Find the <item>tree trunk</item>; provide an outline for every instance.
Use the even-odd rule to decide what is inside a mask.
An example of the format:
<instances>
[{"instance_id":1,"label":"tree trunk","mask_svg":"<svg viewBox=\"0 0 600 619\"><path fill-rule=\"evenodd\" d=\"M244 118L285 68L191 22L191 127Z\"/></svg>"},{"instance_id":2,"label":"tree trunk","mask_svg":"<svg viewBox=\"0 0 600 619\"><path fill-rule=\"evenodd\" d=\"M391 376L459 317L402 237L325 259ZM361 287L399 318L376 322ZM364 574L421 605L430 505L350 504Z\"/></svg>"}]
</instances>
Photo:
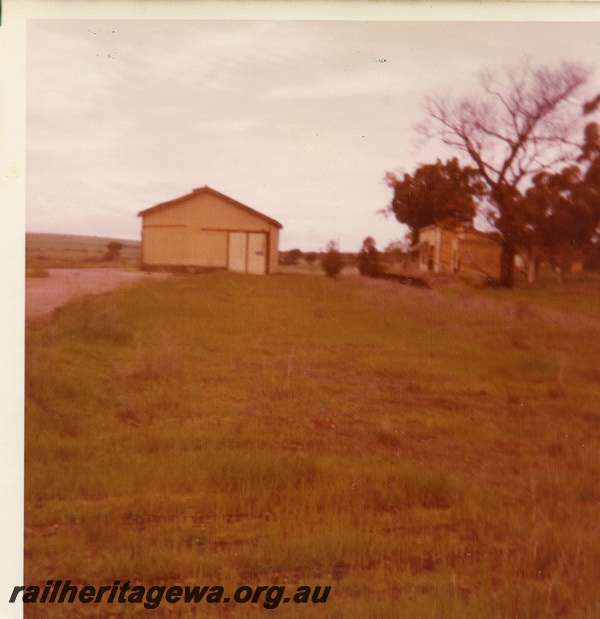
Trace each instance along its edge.
<instances>
[{"instance_id":1,"label":"tree trunk","mask_svg":"<svg viewBox=\"0 0 600 619\"><path fill-rule=\"evenodd\" d=\"M507 288L512 288L514 283L514 260L516 251L514 242L510 239L505 239L502 245L500 261L500 286Z\"/></svg>"},{"instance_id":2,"label":"tree trunk","mask_svg":"<svg viewBox=\"0 0 600 619\"><path fill-rule=\"evenodd\" d=\"M537 272L538 262L537 258L530 256L528 260L528 283L532 285L535 281L537 276Z\"/></svg>"}]
</instances>

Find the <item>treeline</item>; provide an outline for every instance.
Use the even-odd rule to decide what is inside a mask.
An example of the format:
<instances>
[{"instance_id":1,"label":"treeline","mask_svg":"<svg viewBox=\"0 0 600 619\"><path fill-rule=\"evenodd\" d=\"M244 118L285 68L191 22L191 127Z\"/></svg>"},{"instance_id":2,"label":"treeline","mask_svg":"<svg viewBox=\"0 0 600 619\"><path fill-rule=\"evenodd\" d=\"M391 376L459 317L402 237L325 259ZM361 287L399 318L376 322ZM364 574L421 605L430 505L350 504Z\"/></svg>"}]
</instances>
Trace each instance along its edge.
<instances>
[{"instance_id":1,"label":"treeline","mask_svg":"<svg viewBox=\"0 0 600 619\"><path fill-rule=\"evenodd\" d=\"M443 220L471 225L476 215L484 218L501 240L500 285L512 288L516 255L527 261L530 281L534 280L538 264L544 261L561 275L573 261L578 260L589 268L600 268L600 125L594 121L585 124L584 117L597 112L600 105L600 95L577 106L575 97L589 79L591 68L576 63L564 63L557 68L533 67L526 63L521 68L481 72L479 93L457 98L450 93L439 93L425 98L425 118L416 128L423 138L439 142L457 153L457 158L421 165L412 173L388 172L384 178L393 191L393 200L383 211L409 227L409 239L415 241L420 228Z\"/></svg>"},{"instance_id":2,"label":"treeline","mask_svg":"<svg viewBox=\"0 0 600 619\"><path fill-rule=\"evenodd\" d=\"M426 97L424 118L414 129L427 141L435 141L456 154L445 161L418 165L412 173L399 170L386 173L384 179L393 192L392 202L378 212L393 217L408 228L407 245L416 243L420 229L438 223L455 227L462 226L472 227L475 219L484 220L500 241L499 285L512 288L517 257L526 267L530 281L534 282L539 264L547 264L561 276L575 262L588 269L600 269L600 124L594 120L585 122L600 109L600 95L588 100L576 98L591 77L592 67L566 62L557 67L533 67L527 62L517 68L482 72L479 76L480 90L460 98L448 92ZM357 255L341 254L333 241L319 254L291 250L282 255L282 264L294 264L302 257L311 263L319 259L327 275L336 275L345 264L355 264L361 273L373 276L381 275L387 251L379 253L371 236L367 237Z\"/></svg>"},{"instance_id":3,"label":"treeline","mask_svg":"<svg viewBox=\"0 0 600 619\"><path fill-rule=\"evenodd\" d=\"M367 237L358 253L339 251L336 241L330 241L324 250L319 252L303 252L298 248L280 252L279 261L282 266L297 266L302 262L320 267L327 276L335 277L346 267L357 268L360 274L372 277L389 277L401 279L407 278L391 272L392 266L402 262L406 256L407 244L400 240L392 241L383 251L379 251L376 246L376 240L372 237ZM410 277L411 283L417 279Z\"/></svg>"}]
</instances>

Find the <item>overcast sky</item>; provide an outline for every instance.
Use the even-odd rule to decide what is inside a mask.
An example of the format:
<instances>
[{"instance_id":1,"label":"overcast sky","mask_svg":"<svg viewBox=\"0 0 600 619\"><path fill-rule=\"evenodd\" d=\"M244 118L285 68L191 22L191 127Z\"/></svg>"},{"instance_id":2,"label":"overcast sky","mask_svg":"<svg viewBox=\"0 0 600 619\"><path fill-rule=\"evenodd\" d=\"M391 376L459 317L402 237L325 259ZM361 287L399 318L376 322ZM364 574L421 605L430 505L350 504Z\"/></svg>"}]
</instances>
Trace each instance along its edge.
<instances>
[{"instance_id":1,"label":"overcast sky","mask_svg":"<svg viewBox=\"0 0 600 619\"><path fill-rule=\"evenodd\" d=\"M401 224L376 213L388 204L393 194L383 181L386 171L401 169L411 173L416 165L448 155L438 144L418 145L413 125L423 118L422 104L426 93L474 89L478 70L517 65L525 58L553 66L566 59L591 63L598 57L600 30L598 23L278 21L33 20L27 23L27 230L140 239L139 211L207 185L283 223L281 249L320 250L330 238L338 240L343 251L357 251L366 235L374 236L380 248L405 233ZM596 70L589 85L592 92L600 92L600 74Z\"/></svg>"}]
</instances>

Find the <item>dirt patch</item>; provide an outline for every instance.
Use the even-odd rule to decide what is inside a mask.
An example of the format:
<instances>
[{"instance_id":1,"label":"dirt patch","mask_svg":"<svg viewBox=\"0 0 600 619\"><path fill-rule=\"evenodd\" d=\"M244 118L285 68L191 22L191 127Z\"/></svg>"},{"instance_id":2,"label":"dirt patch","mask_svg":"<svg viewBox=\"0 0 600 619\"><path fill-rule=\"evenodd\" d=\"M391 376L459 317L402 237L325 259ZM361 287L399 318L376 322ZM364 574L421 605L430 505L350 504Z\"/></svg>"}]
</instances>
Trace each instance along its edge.
<instances>
[{"instance_id":1,"label":"dirt patch","mask_svg":"<svg viewBox=\"0 0 600 619\"><path fill-rule=\"evenodd\" d=\"M30 277L26 279L26 319L28 323L44 320L51 315L52 311L73 298L88 294L95 294L108 291L143 279L168 277L166 273L150 273L132 270L114 268L92 268L88 269L48 269L49 277Z\"/></svg>"}]
</instances>

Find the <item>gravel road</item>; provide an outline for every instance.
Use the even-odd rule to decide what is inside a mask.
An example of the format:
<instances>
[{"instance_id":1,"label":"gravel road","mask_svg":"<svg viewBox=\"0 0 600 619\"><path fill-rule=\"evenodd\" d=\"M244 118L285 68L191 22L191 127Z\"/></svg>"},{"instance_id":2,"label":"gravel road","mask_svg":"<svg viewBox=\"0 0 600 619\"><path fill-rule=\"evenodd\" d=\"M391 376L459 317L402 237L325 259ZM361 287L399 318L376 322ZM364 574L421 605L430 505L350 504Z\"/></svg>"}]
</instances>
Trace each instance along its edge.
<instances>
[{"instance_id":1,"label":"gravel road","mask_svg":"<svg viewBox=\"0 0 600 619\"><path fill-rule=\"evenodd\" d=\"M48 269L49 276L40 278L34 277L26 277L26 321L35 321L49 316L55 308L60 306L72 298L83 295L103 292L144 279L169 276L165 273L150 273L139 271L114 268L91 268L87 269Z\"/></svg>"}]
</instances>

